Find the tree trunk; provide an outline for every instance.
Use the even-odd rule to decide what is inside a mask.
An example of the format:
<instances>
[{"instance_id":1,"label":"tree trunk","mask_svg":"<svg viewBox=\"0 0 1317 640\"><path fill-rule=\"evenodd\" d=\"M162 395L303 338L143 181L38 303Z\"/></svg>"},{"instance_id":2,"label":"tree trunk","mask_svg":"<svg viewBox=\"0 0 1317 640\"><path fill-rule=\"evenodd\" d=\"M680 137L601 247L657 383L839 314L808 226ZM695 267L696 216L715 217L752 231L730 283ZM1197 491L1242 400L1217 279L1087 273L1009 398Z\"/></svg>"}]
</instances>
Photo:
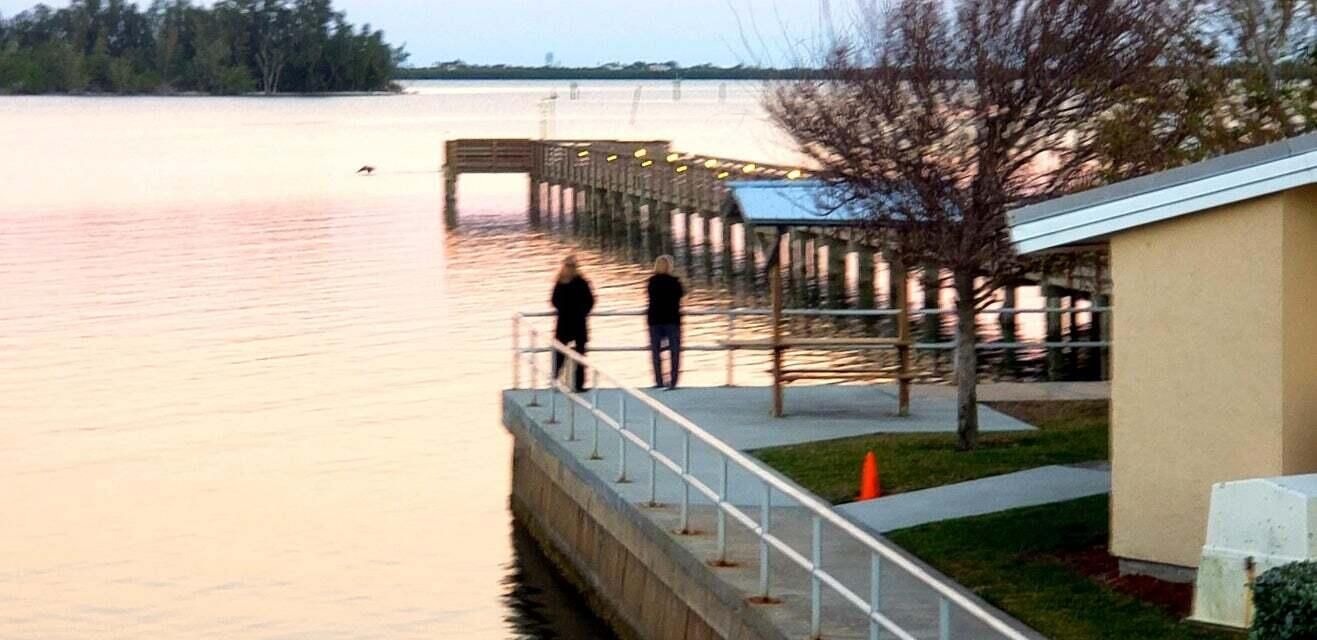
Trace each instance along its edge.
<instances>
[{"instance_id":1,"label":"tree trunk","mask_svg":"<svg viewBox=\"0 0 1317 640\"><path fill-rule=\"evenodd\" d=\"M979 428L977 408L977 348L975 289L973 274L957 271L954 275L954 285L956 296L957 326L956 370L958 406L958 419L957 424L958 450L971 450L976 448Z\"/></svg>"}]
</instances>

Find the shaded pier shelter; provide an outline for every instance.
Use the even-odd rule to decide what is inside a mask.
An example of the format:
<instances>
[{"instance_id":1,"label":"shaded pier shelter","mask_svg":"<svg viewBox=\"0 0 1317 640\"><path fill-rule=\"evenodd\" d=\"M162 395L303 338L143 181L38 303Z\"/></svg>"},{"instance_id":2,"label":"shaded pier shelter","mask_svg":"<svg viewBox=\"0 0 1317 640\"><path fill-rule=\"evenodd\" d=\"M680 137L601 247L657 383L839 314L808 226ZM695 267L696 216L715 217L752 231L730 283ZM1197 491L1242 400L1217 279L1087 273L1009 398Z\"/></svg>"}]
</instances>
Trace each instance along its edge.
<instances>
[{"instance_id":1,"label":"shaded pier shelter","mask_svg":"<svg viewBox=\"0 0 1317 640\"><path fill-rule=\"evenodd\" d=\"M745 224L748 239L753 238L765 251L771 304L771 335L768 339L727 341L726 346L738 349L763 349L772 352L773 416L784 416L784 386L794 380L868 378L889 373L883 370L856 367L800 368L786 366L785 355L789 349L835 350L889 348L898 352L898 412L901 417L909 415L912 346L908 312L908 278L893 278L893 305L897 319L895 337L849 337L827 338L789 336L784 332L782 257L784 247L793 248L788 235L792 228L815 228L838 237L845 235L853 244L865 221L864 212L852 206L828 206L826 187L814 180L728 182L728 195L722 209L724 217ZM905 267L896 261L891 269L895 273L905 273Z\"/></svg>"},{"instance_id":2,"label":"shaded pier shelter","mask_svg":"<svg viewBox=\"0 0 1317 640\"><path fill-rule=\"evenodd\" d=\"M1010 214L1012 240L1023 253L1097 244L1109 245L1113 296L1118 299L1112 391L1112 494L1111 551L1128 571L1186 577L1198 566L1205 539L1211 486L1217 482L1317 472L1317 172L1317 134L1311 134L1023 208Z\"/></svg>"}]
</instances>

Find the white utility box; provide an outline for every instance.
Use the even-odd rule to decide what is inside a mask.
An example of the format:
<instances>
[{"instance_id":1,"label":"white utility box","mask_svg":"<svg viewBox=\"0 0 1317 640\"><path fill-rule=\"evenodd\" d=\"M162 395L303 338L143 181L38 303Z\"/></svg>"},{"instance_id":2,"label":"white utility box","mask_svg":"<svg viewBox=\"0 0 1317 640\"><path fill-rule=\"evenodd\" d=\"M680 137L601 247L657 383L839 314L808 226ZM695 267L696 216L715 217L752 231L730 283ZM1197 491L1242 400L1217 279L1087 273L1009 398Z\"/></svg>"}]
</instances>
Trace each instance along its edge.
<instances>
[{"instance_id":1,"label":"white utility box","mask_svg":"<svg viewBox=\"0 0 1317 640\"><path fill-rule=\"evenodd\" d=\"M1317 474L1233 481L1215 484L1212 490L1206 542L1198 569L1192 620L1239 628L1247 628L1253 619L1250 586L1253 579L1270 569L1296 562L1317 559Z\"/></svg>"}]
</instances>

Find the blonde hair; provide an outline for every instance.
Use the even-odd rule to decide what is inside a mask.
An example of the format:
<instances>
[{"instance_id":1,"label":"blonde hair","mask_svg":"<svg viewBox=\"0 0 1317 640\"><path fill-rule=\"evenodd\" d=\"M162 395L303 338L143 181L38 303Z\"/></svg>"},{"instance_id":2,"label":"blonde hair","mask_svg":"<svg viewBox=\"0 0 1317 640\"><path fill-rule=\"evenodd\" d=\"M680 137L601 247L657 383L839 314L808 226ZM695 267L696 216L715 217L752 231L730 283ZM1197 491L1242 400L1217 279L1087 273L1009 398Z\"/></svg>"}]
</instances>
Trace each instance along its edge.
<instances>
[{"instance_id":1,"label":"blonde hair","mask_svg":"<svg viewBox=\"0 0 1317 640\"><path fill-rule=\"evenodd\" d=\"M568 255L562 261L556 277L559 283L567 283L574 279L579 273L577 261L575 255Z\"/></svg>"},{"instance_id":2,"label":"blonde hair","mask_svg":"<svg viewBox=\"0 0 1317 640\"><path fill-rule=\"evenodd\" d=\"M670 255L662 255L657 257L654 263L654 272L660 274L671 274L674 267L674 258Z\"/></svg>"}]
</instances>

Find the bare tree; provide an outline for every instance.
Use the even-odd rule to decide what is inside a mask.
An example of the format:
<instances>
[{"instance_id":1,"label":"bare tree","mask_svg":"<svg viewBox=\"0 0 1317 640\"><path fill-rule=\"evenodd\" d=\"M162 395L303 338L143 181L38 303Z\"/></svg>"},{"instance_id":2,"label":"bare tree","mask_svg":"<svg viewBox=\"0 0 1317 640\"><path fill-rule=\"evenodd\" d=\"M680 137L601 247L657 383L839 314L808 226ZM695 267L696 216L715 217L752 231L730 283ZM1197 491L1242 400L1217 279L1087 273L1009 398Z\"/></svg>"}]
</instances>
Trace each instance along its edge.
<instances>
[{"instance_id":1,"label":"bare tree","mask_svg":"<svg viewBox=\"0 0 1317 640\"><path fill-rule=\"evenodd\" d=\"M959 448L972 449L978 444L976 318L1002 284L1021 275L1025 267L1013 254L1005 223L1005 212L1022 202L1072 190L1093 180L1096 131L1102 115L1123 98L1123 90L1157 67L1184 9L1166 0L897 0L885 6L862 9L855 30L835 38L823 59L824 79L794 81L777 86L766 99L768 112L818 167L831 206L863 207L871 223L893 241L907 264L936 264L950 271L956 296Z\"/></svg>"},{"instance_id":2,"label":"bare tree","mask_svg":"<svg viewBox=\"0 0 1317 640\"><path fill-rule=\"evenodd\" d=\"M280 80L284 69L292 53L292 12L288 9L283 0L264 0L252 14L255 42L254 60L261 75L261 86L263 94L270 95L278 93Z\"/></svg>"}]
</instances>

